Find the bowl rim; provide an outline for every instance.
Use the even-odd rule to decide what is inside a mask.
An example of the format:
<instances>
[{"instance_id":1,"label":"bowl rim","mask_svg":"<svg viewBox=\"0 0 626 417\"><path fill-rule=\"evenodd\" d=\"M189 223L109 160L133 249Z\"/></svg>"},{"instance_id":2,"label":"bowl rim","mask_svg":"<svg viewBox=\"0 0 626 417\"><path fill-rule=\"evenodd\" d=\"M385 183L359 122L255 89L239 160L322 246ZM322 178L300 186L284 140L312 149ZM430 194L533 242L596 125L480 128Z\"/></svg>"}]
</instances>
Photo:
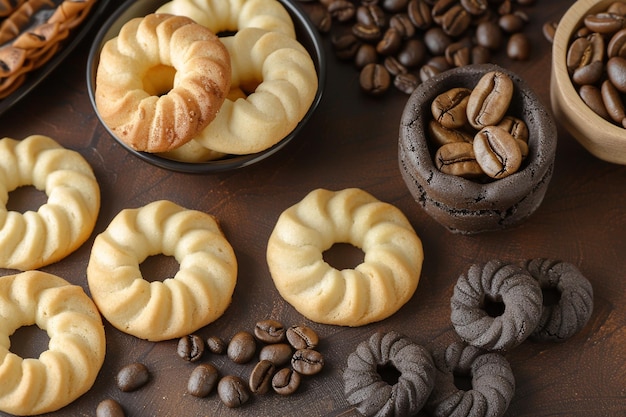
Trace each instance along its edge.
<instances>
[{"instance_id":1,"label":"bowl rim","mask_svg":"<svg viewBox=\"0 0 626 417\"><path fill-rule=\"evenodd\" d=\"M293 140L312 116L321 101L325 87L327 74L326 56L320 34L304 10L292 0L278 0L285 8L292 18L299 40L303 35L308 41L303 44L311 56L318 76L318 88L310 107L302 119L288 135L273 146L258 153L243 155L233 155L223 159L201 162L186 162L166 158L159 155L135 150L118 138L101 118L95 102L95 82L100 53L105 42L116 35L123 24L132 18L141 16L153 12L159 7L171 0L126 0L102 25L94 38L88 56L86 71L87 90L91 104L98 119L109 135L128 152L142 160L160 168L183 173L202 174L222 172L250 166L273 155Z\"/></svg>"},{"instance_id":2,"label":"bowl rim","mask_svg":"<svg viewBox=\"0 0 626 417\"><path fill-rule=\"evenodd\" d=\"M566 119L579 128L573 129L565 122L566 128L583 146L597 157L612 162L618 162L612 152L603 152L592 145L600 144L604 146L609 145L610 140L626 141L626 130L604 119L593 111L580 97L573 84L566 65L567 54L573 33L579 28L585 16L590 13L601 11L616 0L578 0L569 7L558 23L552 45L552 71L550 92L553 111L559 119ZM603 134L597 134L597 127L590 126L590 122L599 124ZM590 135L585 132L591 129L596 129L596 135Z\"/></svg>"}]
</instances>

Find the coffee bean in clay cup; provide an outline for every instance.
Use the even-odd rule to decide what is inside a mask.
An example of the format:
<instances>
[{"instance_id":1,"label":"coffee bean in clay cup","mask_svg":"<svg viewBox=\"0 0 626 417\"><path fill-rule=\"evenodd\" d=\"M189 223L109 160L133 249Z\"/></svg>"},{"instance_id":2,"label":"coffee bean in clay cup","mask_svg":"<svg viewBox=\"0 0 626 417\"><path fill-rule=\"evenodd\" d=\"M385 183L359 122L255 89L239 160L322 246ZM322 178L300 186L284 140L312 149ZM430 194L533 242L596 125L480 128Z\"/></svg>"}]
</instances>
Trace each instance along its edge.
<instances>
[{"instance_id":1,"label":"coffee bean in clay cup","mask_svg":"<svg viewBox=\"0 0 626 417\"><path fill-rule=\"evenodd\" d=\"M402 176L419 209L423 210L453 234L470 234L500 230L517 225L532 215L542 202L552 176L557 139L556 126L550 113L524 80L512 72L493 64L473 64L443 72L422 83L410 96L403 111L399 133L399 163ZM447 171L438 166L436 153L445 139L431 140L433 113L431 107L438 96L459 87L472 91L483 105L506 102L507 107L500 121L488 120L493 126L481 126L481 116L470 109L465 112L469 119L479 119L457 130L465 132L456 139L464 142L453 142L454 147L446 149L446 159L455 169ZM494 91L510 83L510 99L504 100ZM503 158L502 149L518 161L520 166L507 166L512 159ZM485 158L490 163L477 172L481 158ZM459 105L474 106L471 99L458 101ZM526 142L516 147L510 141ZM476 143L476 133L488 130L479 135ZM502 170L513 170L502 175Z\"/></svg>"},{"instance_id":2,"label":"coffee bean in clay cup","mask_svg":"<svg viewBox=\"0 0 626 417\"><path fill-rule=\"evenodd\" d=\"M626 164L626 59L626 49L622 45L626 44L626 1L608 0L578 0L564 14L557 25L552 45L552 58L550 91L551 105L556 119L585 149L598 158L611 163ZM588 33L583 37L579 36L581 28Z\"/></svg>"}]
</instances>

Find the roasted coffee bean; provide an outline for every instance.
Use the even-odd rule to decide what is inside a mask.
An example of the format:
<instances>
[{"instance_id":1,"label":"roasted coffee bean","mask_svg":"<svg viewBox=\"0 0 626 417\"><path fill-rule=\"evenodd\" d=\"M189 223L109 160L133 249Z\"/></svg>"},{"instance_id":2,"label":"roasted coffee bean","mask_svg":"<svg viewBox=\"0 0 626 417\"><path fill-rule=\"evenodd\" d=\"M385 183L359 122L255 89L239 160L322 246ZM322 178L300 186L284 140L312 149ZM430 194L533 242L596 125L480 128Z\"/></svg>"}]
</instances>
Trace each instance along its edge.
<instances>
[{"instance_id":1,"label":"roasted coffee bean","mask_svg":"<svg viewBox=\"0 0 626 417\"><path fill-rule=\"evenodd\" d=\"M451 68L451 66L448 62L445 56L436 56L431 58L427 61L427 65L429 65L435 68L441 72L443 72Z\"/></svg>"},{"instance_id":2,"label":"roasted coffee bean","mask_svg":"<svg viewBox=\"0 0 626 417\"><path fill-rule=\"evenodd\" d=\"M619 57L626 58L626 29L622 29L614 34L609 41L607 48L607 54L608 58Z\"/></svg>"},{"instance_id":3,"label":"roasted coffee bean","mask_svg":"<svg viewBox=\"0 0 626 417\"><path fill-rule=\"evenodd\" d=\"M457 41L459 42L454 42L447 47L444 54L446 59L451 66L460 67L471 64L471 51L472 47L471 43L463 41Z\"/></svg>"},{"instance_id":4,"label":"roasted coffee bean","mask_svg":"<svg viewBox=\"0 0 626 417\"><path fill-rule=\"evenodd\" d=\"M579 91L579 95L585 104L593 111L605 120L612 121L608 113L603 101L602 96L600 89L596 86L592 85L585 85L580 87Z\"/></svg>"},{"instance_id":5,"label":"roasted coffee bean","mask_svg":"<svg viewBox=\"0 0 626 417\"><path fill-rule=\"evenodd\" d=\"M340 22L346 22L354 18L356 11L355 4L348 0L334 0L328 4L327 9L331 16L335 19Z\"/></svg>"},{"instance_id":6,"label":"roasted coffee bean","mask_svg":"<svg viewBox=\"0 0 626 417\"><path fill-rule=\"evenodd\" d=\"M382 55L389 56L395 54L399 49L402 44L402 37L398 30L392 27L386 30L382 38L376 46L376 52Z\"/></svg>"},{"instance_id":7,"label":"roasted coffee bean","mask_svg":"<svg viewBox=\"0 0 626 417\"><path fill-rule=\"evenodd\" d=\"M543 24L542 28L542 32L545 38L548 42L553 43L554 39L554 38L558 24L559 23L554 21L550 21Z\"/></svg>"},{"instance_id":8,"label":"roasted coffee bean","mask_svg":"<svg viewBox=\"0 0 626 417\"><path fill-rule=\"evenodd\" d=\"M421 82L424 82L433 77L436 75L440 74L442 71L430 64L425 64L420 68L419 73L419 78Z\"/></svg>"},{"instance_id":9,"label":"roasted coffee bean","mask_svg":"<svg viewBox=\"0 0 626 417\"><path fill-rule=\"evenodd\" d=\"M471 15L460 5L454 5L443 16L441 22L441 26L445 33L454 37L459 36L465 32L469 27L471 23Z\"/></svg>"},{"instance_id":10,"label":"roasted coffee bean","mask_svg":"<svg viewBox=\"0 0 626 417\"><path fill-rule=\"evenodd\" d=\"M292 357L291 362L292 368L297 372L303 375L313 375L318 373L324 368L324 359L321 353L313 349L306 348L297 350Z\"/></svg>"},{"instance_id":11,"label":"roasted coffee bean","mask_svg":"<svg viewBox=\"0 0 626 417\"><path fill-rule=\"evenodd\" d=\"M234 363L243 364L249 362L254 356L256 352L256 343L253 335L245 331L240 331L233 336L228 345L227 350L227 355Z\"/></svg>"},{"instance_id":12,"label":"roasted coffee bean","mask_svg":"<svg viewBox=\"0 0 626 417\"><path fill-rule=\"evenodd\" d=\"M290 345L295 349L303 349L307 348L312 349L316 347L319 343L319 337L315 330L308 326L304 325L295 325L288 328L286 334L287 339Z\"/></svg>"},{"instance_id":13,"label":"roasted coffee bean","mask_svg":"<svg viewBox=\"0 0 626 417\"><path fill-rule=\"evenodd\" d=\"M269 319L260 321L255 324L254 333L255 337L259 340L264 343L280 343L286 340L285 332L286 334L286 329L282 323L276 320Z\"/></svg>"},{"instance_id":14,"label":"roasted coffee bean","mask_svg":"<svg viewBox=\"0 0 626 417\"><path fill-rule=\"evenodd\" d=\"M197 365L189 376L187 387L187 392L196 397L205 397L211 393L216 388L219 377L219 372L216 367L208 363Z\"/></svg>"},{"instance_id":15,"label":"roasted coffee bean","mask_svg":"<svg viewBox=\"0 0 626 417\"><path fill-rule=\"evenodd\" d=\"M410 73L400 74L394 77L393 82L395 87L400 91L406 94L411 94L417 87L420 83L419 79L415 75Z\"/></svg>"},{"instance_id":16,"label":"roasted coffee bean","mask_svg":"<svg viewBox=\"0 0 626 417\"><path fill-rule=\"evenodd\" d=\"M484 21L477 25L475 32L475 35L477 44L485 47L491 50L495 50L499 49L503 45L504 37L501 29L497 23L493 21Z\"/></svg>"},{"instance_id":17,"label":"roasted coffee bean","mask_svg":"<svg viewBox=\"0 0 626 417\"><path fill-rule=\"evenodd\" d=\"M527 124L523 120L518 118L514 116L507 115L496 125L507 131L512 136L516 139L526 142L528 142L529 138L529 130Z\"/></svg>"},{"instance_id":18,"label":"roasted coffee bean","mask_svg":"<svg viewBox=\"0 0 626 417\"><path fill-rule=\"evenodd\" d=\"M360 23L355 23L352 27L352 32L356 37L358 39L368 42L374 42L379 40L382 36L381 30L378 26L371 24L367 25Z\"/></svg>"},{"instance_id":19,"label":"roasted coffee bean","mask_svg":"<svg viewBox=\"0 0 626 417\"><path fill-rule=\"evenodd\" d=\"M121 405L116 401L112 399L105 399L99 403L96 409L96 417L124 417L125 415L124 411Z\"/></svg>"},{"instance_id":20,"label":"roasted coffee bean","mask_svg":"<svg viewBox=\"0 0 626 417\"><path fill-rule=\"evenodd\" d=\"M621 1L616 1L612 3L611 3L607 9L606 12L612 14L616 14L622 16L626 16L626 3L620 2Z\"/></svg>"},{"instance_id":21,"label":"roasted coffee bean","mask_svg":"<svg viewBox=\"0 0 626 417\"><path fill-rule=\"evenodd\" d=\"M498 24L503 31L511 34L520 32L524 27L526 22L524 20L520 15L512 13L503 15L498 19Z\"/></svg>"},{"instance_id":22,"label":"roasted coffee bean","mask_svg":"<svg viewBox=\"0 0 626 417\"><path fill-rule=\"evenodd\" d=\"M579 38L573 41L568 49L566 57L566 64L573 81L579 85L592 84L597 83L602 75L604 66L603 62L604 58L605 48L603 37L597 33L593 33L588 36Z\"/></svg>"},{"instance_id":23,"label":"roasted coffee bean","mask_svg":"<svg viewBox=\"0 0 626 417\"><path fill-rule=\"evenodd\" d=\"M271 387L272 379L276 370L276 366L271 361L265 360L260 360L255 366L251 372L248 385L251 392L255 394L262 395L268 392Z\"/></svg>"},{"instance_id":24,"label":"roasted coffee bean","mask_svg":"<svg viewBox=\"0 0 626 417\"><path fill-rule=\"evenodd\" d=\"M250 392L246 383L239 376L229 375L222 378L219 382L217 388L219 398L228 408L238 408L250 400Z\"/></svg>"},{"instance_id":25,"label":"roasted coffee bean","mask_svg":"<svg viewBox=\"0 0 626 417\"><path fill-rule=\"evenodd\" d=\"M276 343L265 346L260 350L259 355L259 360L267 360L273 363L277 366L281 366L289 362L293 354L293 350L290 344L284 343Z\"/></svg>"},{"instance_id":26,"label":"roasted coffee bean","mask_svg":"<svg viewBox=\"0 0 626 417\"><path fill-rule=\"evenodd\" d=\"M344 33L344 34L333 36L331 40L336 57L343 60L352 60L356 54L357 51L361 43L357 37L352 33Z\"/></svg>"},{"instance_id":27,"label":"roasted coffee bean","mask_svg":"<svg viewBox=\"0 0 626 417\"><path fill-rule=\"evenodd\" d=\"M452 129L460 128L466 125L467 121L467 105L472 90L466 88L456 87L440 94L435 98L431 104L431 111L433 116L436 121L445 127Z\"/></svg>"},{"instance_id":28,"label":"roasted coffee bean","mask_svg":"<svg viewBox=\"0 0 626 417\"><path fill-rule=\"evenodd\" d=\"M327 8L319 2L315 1L311 1L307 2L299 2L299 6L301 6L315 27L322 33L326 33L330 32L332 25L332 17L330 13Z\"/></svg>"},{"instance_id":29,"label":"roasted coffee bean","mask_svg":"<svg viewBox=\"0 0 626 417\"><path fill-rule=\"evenodd\" d=\"M222 338L215 336L210 336L206 341L206 347L211 353L220 355L226 352L227 345Z\"/></svg>"},{"instance_id":30,"label":"roasted coffee bean","mask_svg":"<svg viewBox=\"0 0 626 417\"><path fill-rule=\"evenodd\" d=\"M501 71L491 71L482 76L471 92L467 104L467 119L472 127L479 130L486 126L495 125L504 117L508 109L513 95L514 85L510 77Z\"/></svg>"},{"instance_id":31,"label":"roasted coffee bean","mask_svg":"<svg viewBox=\"0 0 626 417\"><path fill-rule=\"evenodd\" d=\"M399 74L403 74L408 72L407 68L399 62L394 56L389 56L385 58L383 63L385 67L393 77Z\"/></svg>"},{"instance_id":32,"label":"roasted coffee bean","mask_svg":"<svg viewBox=\"0 0 626 417\"><path fill-rule=\"evenodd\" d=\"M403 39L408 39L414 37L416 29L407 14L403 13L399 13L392 16L389 20L389 27L396 29Z\"/></svg>"},{"instance_id":33,"label":"roasted coffee bean","mask_svg":"<svg viewBox=\"0 0 626 417\"><path fill-rule=\"evenodd\" d=\"M610 58L607 62L606 67L606 71L609 79L615 88L622 93L626 93L626 59L618 56Z\"/></svg>"},{"instance_id":34,"label":"roasted coffee bean","mask_svg":"<svg viewBox=\"0 0 626 417\"><path fill-rule=\"evenodd\" d=\"M471 48L471 64L480 64L489 63L491 60L491 54L489 49L485 47L480 45L476 45Z\"/></svg>"},{"instance_id":35,"label":"roasted coffee bean","mask_svg":"<svg viewBox=\"0 0 626 417\"><path fill-rule=\"evenodd\" d=\"M492 178L497 179L504 178L516 172L520 167L522 160L522 156L520 146L516 140L505 130L497 126L486 126L475 135L473 143L474 152L476 160L485 174Z\"/></svg>"},{"instance_id":36,"label":"roasted coffee bean","mask_svg":"<svg viewBox=\"0 0 626 417\"><path fill-rule=\"evenodd\" d=\"M431 55L436 56L443 55L446 49L449 45L453 43L453 38L446 34L440 26L436 26L429 29L424 33L423 38L424 43Z\"/></svg>"},{"instance_id":37,"label":"roasted coffee bean","mask_svg":"<svg viewBox=\"0 0 626 417\"><path fill-rule=\"evenodd\" d=\"M507 43L507 47L506 51L508 57L514 60L524 61L529 59L531 51L531 44L529 38L525 34L521 33L515 33L511 35Z\"/></svg>"},{"instance_id":38,"label":"roasted coffee bean","mask_svg":"<svg viewBox=\"0 0 626 417\"><path fill-rule=\"evenodd\" d=\"M380 0L380 3L383 9L392 13L397 13L402 11L406 9L408 4L408 0Z\"/></svg>"},{"instance_id":39,"label":"roasted coffee bean","mask_svg":"<svg viewBox=\"0 0 626 417\"><path fill-rule=\"evenodd\" d=\"M460 2L464 9L470 14L476 16L483 14L488 8L488 0L461 0Z\"/></svg>"},{"instance_id":40,"label":"roasted coffee bean","mask_svg":"<svg viewBox=\"0 0 626 417\"><path fill-rule=\"evenodd\" d=\"M272 379L272 387L275 392L281 395L290 395L296 392L299 387L301 381L301 377L299 373L289 368L283 368L277 372Z\"/></svg>"},{"instance_id":41,"label":"roasted coffee bean","mask_svg":"<svg viewBox=\"0 0 626 417\"><path fill-rule=\"evenodd\" d=\"M383 65L374 63L372 63L365 66L361 71L359 78L361 89L368 94L375 96L381 95L387 91L391 84L391 77L389 73Z\"/></svg>"},{"instance_id":42,"label":"roasted coffee bean","mask_svg":"<svg viewBox=\"0 0 626 417\"><path fill-rule=\"evenodd\" d=\"M411 21L415 27L419 29L424 30L428 28L432 25L433 21L431 13L431 9L427 2L423 0L410 0L410 1L407 7L407 13Z\"/></svg>"},{"instance_id":43,"label":"roasted coffee bean","mask_svg":"<svg viewBox=\"0 0 626 417\"><path fill-rule=\"evenodd\" d=\"M443 126L435 120L430 120L428 124L428 140L437 148L449 143L460 142L466 142L471 143L474 137L463 131L455 129L450 129Z\"/></svg>"},{"instance_id":44,"label":"roasted coffee bean","mask_svg":"<svg viewBox=\"0 0 626 417\"><path fill-rule=\"evenodd\" d=\"M523 6L529 6L535 3L536 0L517 0L517 3Z\"/></svg>"},{"instance_id":45,"label":"roasted coffee bean","mask_svg":"<svg viewBox=\"0 0 626 417\"><path fill-rule=\"evenodd\" d=\"M500 15L504 15L509 14L513 12L512 0L503 0L499 2L497 13Z\"/></svg>"},{"instance_id":46,"label":"roasted coffee bean","mask_svg":"<svg viewBox=\"0 0 626 417\"><path fill-rule=\"evenodd\" d=\"M150 374L146 366L141 363L132 363L120 369L116 377L116 380L119 390L126 392L134 391L144 386L150 380Z\"/></svg>"},{"instance_id":47,"label":"roasted coffee bean","mask_svg":"<svg viewBox=\"0 0 626 417\"><path fill-rule=\"evenodd\" d=\"M626 117L626 113L624 103L619 92L608 79L601 84L601 93L604 105L611 119L616 123L620 125L624 125L624 120Z\"/></svg>"},{"instance_id":48,"label":"roasted coffee bean","mask_svg":"<svg viewBox=\"0 0 626 417\"><path fill-rule=\"evenodd\" d=\"M371 63L377 63L379 57L375 46L367 43L362 43L359 47L354 58L354 62L357 68L360 69Z\"/></svg>"},{"instance_id":49,"label":"roasted coffee bean","mask_svg":"<svg viewBox=\"0 0 626 417\"><path fill-rule=\"evenodd\" d=\"M452 142L444 145L438 148L435 155L435 165L440 171L446 174L458 176L470 179L483 175L482 170L478 164L475 156L472 143L468 142Z\"/></svg>"},{"instance_id":50,"label":"roasted coffee bean","mask_svg":"<svg viewBox=\"0 0 626 417\"><path fill-rule=\"evenodd\" d=\"M626 24L626 19L622 16L613 13L601 12L602 13L593 14L585 16L583 25L593 32L604 34L612 34L624 28Z\"/></svg>"},{"instance_id":51,"label":"roasted coffee bean","mask_svg":"<svg viewBox=\"0 0 626 417\"><path fill-rule=\"evenodd\" d=\"M406 41L403 46L398 53L396 57L400 63L409 68L416 67L423 63L427 55L426 48L422 40L414 38Z\"/></svg>"},{"instance_id":52,"label":"roasted coffee bean","mask_svg":"<svg viewBox=\"0 0 626 417\"><path fill-rule=\"evenodd\" d=\"M200 359L204 355L205 344L202 338L197 335L194 334L182 337L178 340L177 351L179 356L183 359L187 361L194 362Z\"/></svg>"},{"instance_id":53,"label":"roasted coffee bean","mask_svg":"<svg viewBox=\"0 0 626 417\"><path fill-rule=\"evenodd\" d=\"M387 17L383 9L377 4L373 4L369 5L363 5L359 6L356 10L356 20L360 23L366 25L373 25L377 26L381 29L387 27Z\"/></svg>"},{"instance_id":54,"label":"roasted coffee bean","mask_svg":"<svg viewBox=\"0 0 626 417\"><path fill-rule=\"evenodd\" d=\"M457 0L438 0L432 5L431 14L434 22L440 25L442 25L443 18L448 11L457 4Z\"/></svg>"}]
</instances>

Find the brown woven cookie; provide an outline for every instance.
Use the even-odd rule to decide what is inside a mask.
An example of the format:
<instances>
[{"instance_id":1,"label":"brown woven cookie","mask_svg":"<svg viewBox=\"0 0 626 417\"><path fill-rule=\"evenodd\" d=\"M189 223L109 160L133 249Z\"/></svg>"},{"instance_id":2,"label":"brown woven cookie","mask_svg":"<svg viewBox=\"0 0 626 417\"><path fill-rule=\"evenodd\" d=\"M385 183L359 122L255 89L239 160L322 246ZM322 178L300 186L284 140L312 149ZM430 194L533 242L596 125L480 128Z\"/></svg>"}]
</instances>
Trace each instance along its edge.
<instances>
[{"instance_id":1,"label":"brown woven cookie","mask_svg":"<svg viewBox=\"0 0 626 417\"><path fill-rule=\"evenodd\" d=\"M514 394L515 388L515 379L509 363L503 355L495 352L488 352L460 341L451 343L447 348L433 352L436 369L435 385L425 407L429 414L435 417L445 417L450 416L463 417L467 416L478 417L488 416L497 417L504 415ZM455 378L471 378L471 388L467 390L457 388Z\"/></svg>"},{"instance_id":2,"label":"brown woven cookie","mask_svg":"<svg viewBox=\"0 0 626 417\"><path fill-rule=\"evenodd\" d=\"M568 339L583 328L588 321L593 311L593 290L590 282L575 265L567 262L542 258L536 258L526 262L525 267L538 282L540 287L544 292L543 309L539 323L530 337L534 340L562 341ZM546 297L549 292L553 297Z\"/></svg>"},{"instance_id":3,"label":"brown woven cookie","mask_svg":"<svg viewBox=\"0 0 626 417\"><path fill-rule=\"evenodd\" d=\"M476 264L458 278L451 300L451 321L456 331L462 339L474 346L489 350L506 351L518 345L532 333L540 319L542 310L542 292L536 280L523 267L498 260L492 260L484 264Z\"/></svg>"}]
</instances>

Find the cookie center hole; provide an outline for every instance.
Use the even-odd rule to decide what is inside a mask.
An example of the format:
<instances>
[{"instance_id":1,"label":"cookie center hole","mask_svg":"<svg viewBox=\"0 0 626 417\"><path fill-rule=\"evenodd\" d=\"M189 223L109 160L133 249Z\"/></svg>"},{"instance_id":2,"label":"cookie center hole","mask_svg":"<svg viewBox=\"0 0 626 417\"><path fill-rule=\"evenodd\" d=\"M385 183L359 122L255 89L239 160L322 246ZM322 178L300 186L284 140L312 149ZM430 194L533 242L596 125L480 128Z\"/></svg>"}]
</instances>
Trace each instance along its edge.
<instances>
[{"instance_id":1,"label":"cookie center hole","mask_svg":"<svg viewBox=\"0 0 626 417\"><path fill-rule=\"evenodd\" d=\"M47 202L47 195L43 192L31 185L19 187L9 193L9 198L6 206L7 210L22 213L22 214L28 211L36 211Z\"/></svg>"},{"instance_id":2,"label":"cookie center hole","mask_svg":"<svg viewBox=\"0 0 626 417\"><path fill-rule=\"evenodd\" d=\"M173 256L168 256L161 254L150 256L140 264L140 271L144 280L149 282L164 281L165 279L174 277L179 268L179 264Z\"/></svg>"},{"instance_id":3,"label":"cookie center hole","mask_svg":"<svg viewBox=\"0 0 626 417\"><path fill-rule=\"evenodd\" d=\"M473 389L472 384L472 380L471 375L460 373L454 372L453 374L454 380L454 384L457 389L464 391L469 391Z\"/></svg>"},{"instance_id":4,"label":"cookie center hole","mask_svg":"<svg viewBox=\"0 0 626 417\"><path fill-rule=\"evenodd\" d=\"M324 250L323 257L324 261L337 270L349 269L353 269L364 261L364 254L362 250L348 243L335 243L332 247L325 251Z\"/></svg>"},{"instance_id":5,"label":"cookie center hole","mask_svg":"<svg viewBox=\"0 0 626 417\"><path fill-rule=\"evenodd\" d=\"M494 297L486 296L483 303L483 308L487 314L491 317L496 317L500 316L504 313L505 309L505 305L501 300Z\"/></svg>"},{"instance_id":6,"label":"cookie center hole","mask_svg":"<svg viewBox=\"0 0 626 417\"><path fill-rule=\"evenodd\" d=\"M49 341L49 337L46 332L35 325L19 327L10 337L10 351L15 354L25 359L30 358L37 359L44 351L48 350Z\"/></svg>"},{"instance_id":7,"label":"cookie center hole","mask_svg":"<svg viewBox=\"0 0 626 417\"><path fill-rule=\"evenodd\" d=\"M389 363L385 364L377 365L377 372L385 383L392 386L398 383L401 373L396 367Z\"/></svg>"},{"instance_id":8,"label":"cookie center hole","mask_svg":"<svg viewBox=\"0 0 626 417\"><path fill-rule=\"evenodd\" d=\"M553 306L559 303L561 296L561 292L556 288L551 287L549 288L542 288L543 302L543 306Z\"/></svg>"},{"instance_id":9,"label":"cookie center hole","mask_svg":"<svg viewBox=\"0 0 626 417\"><path fill-rule=\"evenodd\" d=\"M149 95L156 96L166 95L173 87L176 70L174 67L161 64L150 68L145 74L142 80L143 82L143 88Z\"/></svg>"}]
</instances>

